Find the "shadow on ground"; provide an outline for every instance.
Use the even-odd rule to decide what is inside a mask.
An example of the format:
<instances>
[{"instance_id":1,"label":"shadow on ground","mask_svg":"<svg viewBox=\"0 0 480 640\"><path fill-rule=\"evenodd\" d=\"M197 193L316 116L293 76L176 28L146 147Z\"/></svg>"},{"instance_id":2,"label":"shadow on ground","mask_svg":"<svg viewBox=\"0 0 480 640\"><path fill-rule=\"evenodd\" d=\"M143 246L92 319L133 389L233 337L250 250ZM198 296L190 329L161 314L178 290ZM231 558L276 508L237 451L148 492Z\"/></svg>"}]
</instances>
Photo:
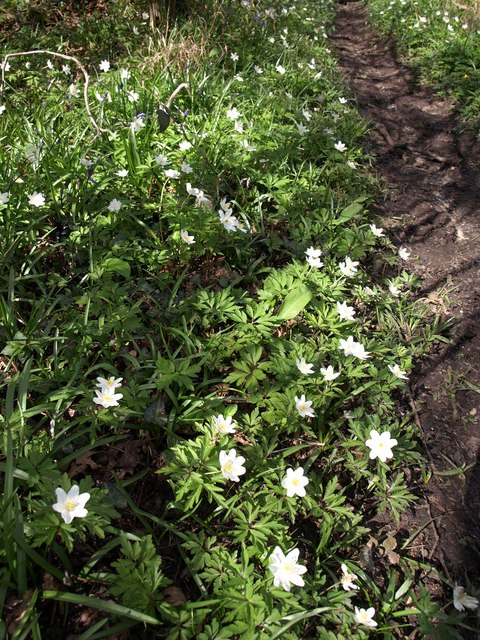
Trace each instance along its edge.
<instances>
[{"instance_id":1,"label":"shadow on ground","mask_svg":"<svg viewBox=\"0 0 480 640\"><path fill-rule=\"evenodd\" d=\"M367 12L361 1L339 3L335 34L331 39L345 76L356 96L360 110L372 124L371 143L377 159L377 169L388 185L389 193L384 202L378 203L376 212L383 218L392 238L413 252L409 268L423 279L422 293L431 304L444 304L436 293L448 293L448 315L453 317L449 343L442 346L412 375L411 400L418 419L433 475L424 490L424 497L399 525L408 536L424 524L429 523L412 544L412 552L438 566L452 582L465 583L466 575L476 579L480 573L480 466L475 463L480 451L480 277L480 142L471 134L458 131L450 103L415 83L412 72L402 62L390 43L375 35L366 24Z\"/></svg>"}]
</instances>

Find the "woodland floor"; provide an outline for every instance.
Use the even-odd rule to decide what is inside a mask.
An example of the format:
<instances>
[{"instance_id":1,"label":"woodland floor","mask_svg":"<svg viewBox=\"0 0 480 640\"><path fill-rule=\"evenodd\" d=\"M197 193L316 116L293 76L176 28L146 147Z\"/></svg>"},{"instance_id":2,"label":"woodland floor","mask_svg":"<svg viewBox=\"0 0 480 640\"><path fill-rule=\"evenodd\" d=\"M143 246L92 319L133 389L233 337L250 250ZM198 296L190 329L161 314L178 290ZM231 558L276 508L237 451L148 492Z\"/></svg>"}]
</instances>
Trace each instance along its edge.
<instances>
[{"instance_id":1,"label":"woodland floor","mask_svg":"<svg viewBox=\"0 0 480 640\"><path fill-rule=\"evenodd\" d=\"M335 34L331 39L345 77L356 97L360 111L371 123L370 146L376 157L376 168L388 191L384 201L377 204L377 212L392 238L412 252L408 268L423 280L421 295L430 303L437 306L454 321L448 333L449 344L441 344L427 360L419 365L411 378L410 402L425 444L425 454L433 474L416 505L402 519L398 532L407 537L426 524L412 543L409 554L428 559L452 581L465 585L466 576L474 577L480 574L480 465L475 462L480 452L480 278L480 142L472 133L461 132L450 103L416 82L413 73L403 62L391 44L374 33L367 24L367 11L361 1L339 2ZM432 578L431 590L441 596L442 586ZM456 466L468 469L464 473L455 473Z\"/></svg>"}]
</instances>

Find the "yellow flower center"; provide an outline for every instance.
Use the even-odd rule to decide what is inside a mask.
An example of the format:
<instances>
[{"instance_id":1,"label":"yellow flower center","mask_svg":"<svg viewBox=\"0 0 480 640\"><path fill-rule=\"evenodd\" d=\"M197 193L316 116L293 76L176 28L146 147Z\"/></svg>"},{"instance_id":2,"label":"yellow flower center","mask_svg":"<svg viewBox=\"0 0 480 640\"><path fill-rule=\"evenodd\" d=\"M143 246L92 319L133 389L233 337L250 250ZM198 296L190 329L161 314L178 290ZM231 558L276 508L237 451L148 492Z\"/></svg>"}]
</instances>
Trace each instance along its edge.
<instances>
[{"instance_id":1,"label":"yellow flower center","mask_svg":"<svg viewBox=\"0 0 480 640\"><path fill-rule=\"evenodd\" d=\"M70 500L69 500L64 503L64 505L66 510L70 512L74 510L76 507L77 506L75 502Z\"/></svg>"},{"instance_id":2,"label":"yellow flower center","mask_svg":"<svg viewBox=\"0 0 480 640\"><path fill-rule=\"evenodd\" d=\"M227 461L224 465L224 471L227 473L231 473L233 470L233 465L232 461Z\"/></svg>"},{"instance_id":3,"label":"yellow flower center","mask_svg":"<svg viewBox=\"0 0 480 640\"><path fill-rule=\"evenodd\" d=\"M299 486L299 482L298 478L295 477L291 479L291 482L292 486L297 487Z\"/></svg>"}]
</instances>

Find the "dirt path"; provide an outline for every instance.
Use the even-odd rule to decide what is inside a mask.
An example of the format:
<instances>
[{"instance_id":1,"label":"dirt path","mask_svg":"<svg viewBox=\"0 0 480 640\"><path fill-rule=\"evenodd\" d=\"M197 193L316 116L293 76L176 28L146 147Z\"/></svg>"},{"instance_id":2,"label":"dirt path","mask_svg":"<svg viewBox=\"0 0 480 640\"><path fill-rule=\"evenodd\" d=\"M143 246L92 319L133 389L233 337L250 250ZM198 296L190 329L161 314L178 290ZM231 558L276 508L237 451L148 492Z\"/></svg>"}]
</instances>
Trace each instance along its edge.
<instances>
[{"instance_id":1,"label":"dirt path","mask_svg":"<svg viewBox=\"0 0 480 640\"><path fill-rule=\"evenodd\" d=\"M378 208L391 237L412 251L408 267L423 279L423 295L433 303L438 302L436 292L448 293L448 312L455 320L449 335L451 342L438 348L429 360L421 365L412 377L412 399L434 473L424 490L424 497L401 524L404 533L410 534L423 524L433 520L413 543L411 552L432 560L454 582L464 584L467 573L476 584L480 570L480 466L474 463L480 451L480 277L480 143L471 134L459 134L450 104L414 82L413 74L401 61L390 44L374 34L366 24L367 12L361 1L339 3L333 45L346 78L357 97L360 110L372 123L371 145L377 157L377 170L389 185L389 196ZM458 466L472 465L464 474L442 475Z\"/></svg>"}]
</instances>

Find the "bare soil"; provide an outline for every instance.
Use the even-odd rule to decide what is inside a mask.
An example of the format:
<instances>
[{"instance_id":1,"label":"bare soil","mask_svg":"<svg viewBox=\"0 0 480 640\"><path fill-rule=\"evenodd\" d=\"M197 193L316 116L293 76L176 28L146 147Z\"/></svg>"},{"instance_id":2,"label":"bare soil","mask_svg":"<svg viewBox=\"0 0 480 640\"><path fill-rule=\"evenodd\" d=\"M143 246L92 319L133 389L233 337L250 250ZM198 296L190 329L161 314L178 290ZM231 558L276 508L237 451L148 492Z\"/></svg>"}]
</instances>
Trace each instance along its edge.
<instances>
[{"instance_id":1,"label":"bare soil","mask_svg":"<svg viewBox=\"0 0 480 640\"><path fill-rule=\"evenodd\" d=\"M361 1L339 2L335 34L331 39L345 77L356 97L360 111L371 123L370 146L376 158L376 167L388 190L385 200L377 203L377 211L393 240L411 251L408 269L422 278L422 296L453 319L448 344L439 344L429 358L418 366L411 379L409 400L425 446L425 455L433 475L423 489L421 498L400 524L398 532L408 537L421 527L426 526L411 544L410 553L431 562L453 583L465 584L466 577L476 581L480 572L480 467L476 462L480 449L480 278L480 142L472 133L460 131L451 103L416 83L412 72L395 51L394 44L375 34L367 24L367 11ZM452 591L437 583L429 585L434 592L450 600Z\"/></svg>"}]
</instances>

